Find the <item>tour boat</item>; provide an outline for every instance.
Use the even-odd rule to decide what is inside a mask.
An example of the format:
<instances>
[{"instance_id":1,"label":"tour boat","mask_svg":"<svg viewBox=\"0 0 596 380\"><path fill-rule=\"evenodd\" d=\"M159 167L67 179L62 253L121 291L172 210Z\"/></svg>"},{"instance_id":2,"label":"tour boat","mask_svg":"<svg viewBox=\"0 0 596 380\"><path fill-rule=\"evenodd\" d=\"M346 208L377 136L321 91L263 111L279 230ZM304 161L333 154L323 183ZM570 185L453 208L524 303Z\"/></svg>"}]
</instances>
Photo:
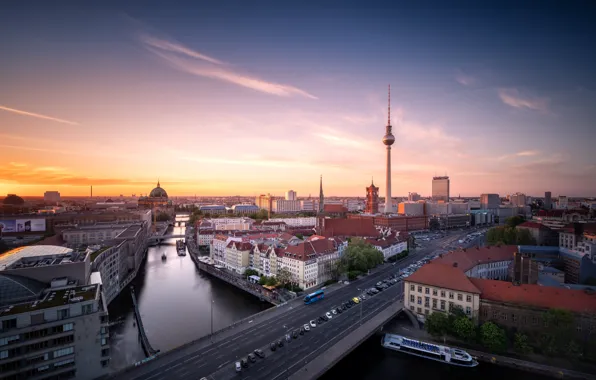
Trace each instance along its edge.
<instances>
[{"instance_id":1,"label":"tour boat","mask_svg":"<svg viewBox=\"0 0 596 380\"><path fill-rule=\"evenodd\" d=\"M479 364L473 357L463 350L421 341L394 334L384 334L381 342L383 347L393 350L445 363L463 367L474 367Z\"/></svg>"},{"instance_id":2,"label":"tour boat","mask_svg":"<svg viewBox=\"0 0 596 380\"><path fill-rule=\"evenodd\" d=\"M184 240L180 240L182 239L176 241L176 245L177 251L179 256L185 256L186 254L186 249L184 241Z\"/></svg>"}]
</instances>

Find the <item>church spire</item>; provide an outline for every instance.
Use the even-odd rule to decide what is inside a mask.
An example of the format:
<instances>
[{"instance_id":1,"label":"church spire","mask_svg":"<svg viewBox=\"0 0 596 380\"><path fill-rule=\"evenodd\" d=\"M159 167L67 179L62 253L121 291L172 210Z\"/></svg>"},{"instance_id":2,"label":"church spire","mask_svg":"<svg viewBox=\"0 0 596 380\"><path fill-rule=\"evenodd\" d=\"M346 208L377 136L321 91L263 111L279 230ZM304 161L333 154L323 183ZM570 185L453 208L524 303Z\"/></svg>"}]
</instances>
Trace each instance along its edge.
<instances>
[{"instance_id":1,"label":"church spire","mask_svg":"<svg viewBox=\"0 0 596 380\"><path fill-rule=\"evenodd\" d=\"M158 177L157 187L159 188L160 186L160 182Z\"/></svg>"},{"instance_id":2,"label":"church spire","mask_svg":"<svg viewBox=\"0 0 596 380\"><path fill-rule=\"evenodd\" d=\"M322 181L322 174L320 177L320 185L319 204L319 213L323 213L324 211L324 197Z\"/></svg>"}]
</instances>

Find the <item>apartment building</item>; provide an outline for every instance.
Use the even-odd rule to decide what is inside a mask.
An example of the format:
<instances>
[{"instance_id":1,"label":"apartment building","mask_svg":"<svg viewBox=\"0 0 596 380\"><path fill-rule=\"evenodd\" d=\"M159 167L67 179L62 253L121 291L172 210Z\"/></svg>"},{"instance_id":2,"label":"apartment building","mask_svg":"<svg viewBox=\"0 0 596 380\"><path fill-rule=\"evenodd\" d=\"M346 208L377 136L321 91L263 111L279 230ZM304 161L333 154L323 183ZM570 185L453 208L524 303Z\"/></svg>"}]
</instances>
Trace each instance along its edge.
<instances>
[{"instance_id":1,"label":"apartment building","mask_svg":"<svg viewBox=\"0 0 596 380\"><path fill-rule=\"evenodd\" d=\"M225 268L236 273L243 274L248 267L251 257L253 246L250 242L244 242L230 241L226 247L225 254L225 260L224 264Z\"/></svg>"},{"instance_id":2,"label":"apartment building","mask_svg":"<svg viewBox=\"0 0 596 380\"><path fill-rule=\"evenodd\" d=\"M68 248L52 246L36 246L13 250L0 258L0 288L4 290L0 294L0 379L66 379L70 378L92 379L108 373L110 358L110 346L107 303L103 294L100 276L91 276L88 252L76 252Z\"/></svg>"},{"instance_id":3,"label":"apartment building","mask_svg":"<svg viewBox=\"0 0 596 380\"><path fill-rule=\"evenodd\" d=\"M366 239L366 241L372 245L378 250L383 253L384 261L408 249L408 245L407 238L407 234L396 234L394 233L388 236L375 239Z\"/></svg>"}]
</instances>

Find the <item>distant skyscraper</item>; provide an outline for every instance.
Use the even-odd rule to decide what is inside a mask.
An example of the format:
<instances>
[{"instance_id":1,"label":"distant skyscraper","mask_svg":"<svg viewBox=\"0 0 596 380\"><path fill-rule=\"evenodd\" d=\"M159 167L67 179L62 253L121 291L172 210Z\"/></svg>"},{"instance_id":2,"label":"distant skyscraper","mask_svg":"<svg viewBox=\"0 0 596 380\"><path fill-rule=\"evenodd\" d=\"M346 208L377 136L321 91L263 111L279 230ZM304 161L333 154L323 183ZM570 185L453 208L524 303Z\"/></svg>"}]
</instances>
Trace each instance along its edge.
<instances>
[{"instance_id":1,"label":"distant skyscraper","mask_svg":"<svg viewBox=\"0 0 596 380\"><path fill-rule=\"evenodd\" d=\"M441 201L448 202L450 197L450 180L448 176L441 176L437 177L433 177L432 184L432 201Z\"/></svg>"},{"instance_id":2,"label":"distant skyscraper","mask_svg":"<svg viewBox=\"0 0 596 380\"><path fill-rule=\"evenodd\" d=\"M379 188L374 185L374 181L371 181L371 185L366 188L367 195L366 196L366 201L365 212L371 214L376 214L379 212L378 201L378 194Z\"/></svg>"},{"instance_id":3,"label":"distant skyscraper","mask_svg":"<svg viewBox=\"0 0 596 380\"><path fill-rule=\"evenodd\" d=\"M552 195L550 191L549 191L545 192L544 208L547 209L551 209L552 207Z\"/></svg>"},{"instance_id":4,"label":"distant skyscraper","mask_svg":"<svg viewBox=\"0 0 596 380\"><path fill-rule=\"evenodd\" d=\"M286 192L286 200L295 201L297 198L297 193L295 191L291 190L290 190Z\"/></svg>"},{"instance_id":5,"label":"distant skyscraper","mask_svg":"<svg viewBox=\"0 0 596 380\"><path fill-rule=\"evenodd\" d=\"M393 212L391 196L391 145L395 142L395 138L392 133L391 119L390 114L390 84L388 90L388 120L386 128L386 133L382 140L384 145L386 146L386 194L385 209L385 213L389 213Z\"/></svg>"},{"instance_id":6,"label":"distant skyscraper","mask_svg":"<svg viewBox=\"0 0 596 380\"><path fill-rule=\"evenodd\" d=\"M44 194L44 202L49 203L58 203L60 200L60 193L57 191L46 191Z\"/></svg>"},{"instance_id":7,"label":"distant skyscraper","mask_svg":"<svg viewBox=\"0 0 596 380\"><path fill-rule=\"evenodd\" d=\"M319 212L321 215L324 211L324 198L322 182L322 176L321 174L320 181L320 185L319 204Z\"/></svg>"},{"instance_id":8,"label":"distant skyscraper","mask_svg":"<svg viewBox=\"0 0 596 380\"><path fill-rule=\"evenodd\" d=\"M499 208L501 202L498 194L481 194L480 204L482 209L495 209Z\"/></svg>"},{"instance_id":9,"label":"distant skyscraper","mask_svg":"<svg viewBox=\"0 0 596 380\"><path fill-rule=\"evenodd\" d=\"M416 192L412 192L408 194L408 201L417 201L421 199L420 195Z\"/></svg>"},{"instance_id":10,"label":"distant skyscraper","mask_svg":"<svg viewBox=\"0 0 596 380\"><path fill-rule=\"evenodd\" d=\"M522 207L526 206L527 200L526 195L522 193L515 193L510 196L510 203L515 206Z\"/></svg>"}]
</instances>

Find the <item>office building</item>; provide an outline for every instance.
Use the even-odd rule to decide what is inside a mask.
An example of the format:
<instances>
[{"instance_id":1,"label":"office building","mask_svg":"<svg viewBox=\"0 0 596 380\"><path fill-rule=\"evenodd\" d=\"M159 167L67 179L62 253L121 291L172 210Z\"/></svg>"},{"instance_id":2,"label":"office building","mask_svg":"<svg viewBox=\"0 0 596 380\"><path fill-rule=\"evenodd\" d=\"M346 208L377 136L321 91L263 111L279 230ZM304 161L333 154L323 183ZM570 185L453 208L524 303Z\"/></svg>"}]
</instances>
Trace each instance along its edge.
<instances>
[{"instance_id":1,"label":"office building","mask_svg":"<svg viewBox=\"0 0 596 380\"><path fill-rule=\"evenodd\" d=\"M438 176L433 177L432 184L432 201L441 201L448 202L450 195L450 180L448 176Z\"/></svg>"},{"instance_id":2,"label":"office building","mask_svg":"<svg viewBox=\"0 0 596 380\"><path fill-rule=\"evenodd\" d=\"M546 193L545 191L544 207L546 210L550 210L552 207L552 195L550 191L547 191Z\"/></svg>"},{"instance_id":3,"label":"office building","mask_svg":"<svg viewBox=\"0 0 596 380\"><path fill-rule=\"evenodd\" d=\"M416 192L412 192L408 194L408 201L412 201L415 202L420 200L421 198L421 196Z\"/></svg>"},{"instance_id":4,"label":"office building","mask_svg":"<svg viewBox=\"0 0 596 380\"><path fill-rule=\"evenodd\" d=\"M568 207L568 198L569 197L560 195L558 199L557 206L558 209L567 209Z\"/></svg>"},{"instance_id":5,"label":"office building","mask_svg":"<svg viewBox=\"0 0 596 380\"><path fill-rule=\"evenodd\" d=\"M290 190L286 192L286 196L285 199L289 201L296 201L297 199L297 193L295 191L291 190Z\"/></svg>"},{"instance_id":6,"label":"office building","mask_svg":"<svg viewBox=\"0 0 596 380\"><path fill-rule=\"evenodd\" d=\"M57 191L46 191L44 194L44 202L46 203L55 204L59 202L60 202L60 193Z\"/></svg>"},{"instance_id":7,"label":"office building","mask_svg":"<svg viewBox=\"0 0 596 380\"><path fill-rule=\"evenodd\" d=\"M510 204L519 207L525 207L527 203L527 198L525 194L521 193L515 193L510 196Z\"/></svg>"},{"instance_id":8,"label":"office building","mask_svg":"<svg viewBox=\"0 0 596 380\"><path fill-rule=\"evenodd\" d=\"M482 194L481 196L480 203L481 209L489 210L494 209L498 209L501 203L500 198L498 194Z\"/></svg>"}]
</instances>

